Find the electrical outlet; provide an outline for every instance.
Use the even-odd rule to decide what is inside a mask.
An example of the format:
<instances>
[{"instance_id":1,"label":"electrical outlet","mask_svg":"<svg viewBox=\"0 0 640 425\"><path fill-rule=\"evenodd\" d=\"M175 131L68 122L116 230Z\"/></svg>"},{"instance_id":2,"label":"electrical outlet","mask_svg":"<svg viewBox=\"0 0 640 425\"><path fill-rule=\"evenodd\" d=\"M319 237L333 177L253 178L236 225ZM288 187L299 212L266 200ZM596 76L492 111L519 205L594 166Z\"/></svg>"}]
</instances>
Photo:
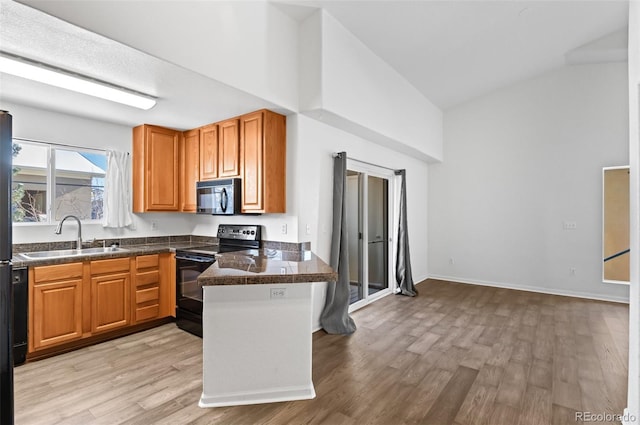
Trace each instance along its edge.
<instances>
[{"instance_id":1,"label":"electrical outlet","mask_svg":"<svg viewBox=\"0 0 640 425\"><path fill-rule=\"evenodd\" d=\"M270 291L270 298L273 299L282 299L286 298L286 288L271 288Z\"/></svg>"},{"instance_id":2,"label":"electrical outlet","mask_svg":"<svg viewBox=\"0 0 640 425\"><path fill-rule=\"evenodd\" d=\"M309 235L311 234L311 226L312 225L308 224L306 226L306 234Z\"/></svg>"},{"instance_id":3,"label":"electrical outlet","mask_svg":"<svg viewBox=\"0 0 640 425\"><path fill-rule=\"evenodd\" d=\"M151 231L157 231L158 229L158 223L156 221L152 221L151 224Z\"/></svg>"},{"instance_id":4,"label":"electrical outlet","mask_svg":"<svg viewBox=\"0 0 640 425\"><path fill-rule=\"evenodd\" d=\"M282 224L281 227L281 233L283 234L287 234L287 224Z\"/></svg>"},{"instance_id":5,"label":"electrical outlet","mask_svg":"<svg viewBox=\"0 0 640 425\"><path fill-rule=\"evenodd\" d=\"M449 263L450 265L454 265L455 263L455 259L452 257L449 258Z\"/></svg>"},{"instance_id":6,"label":"electrical outlet","mask_svg":"<svg viewBox=\"0 0 640 425\"><path fill-rule=\"evenodd\" d=\"M570 266L569 271L570 276L575 276L576 274L576 269L575 267L571 267Z\"/></svg>"}]
</instances>

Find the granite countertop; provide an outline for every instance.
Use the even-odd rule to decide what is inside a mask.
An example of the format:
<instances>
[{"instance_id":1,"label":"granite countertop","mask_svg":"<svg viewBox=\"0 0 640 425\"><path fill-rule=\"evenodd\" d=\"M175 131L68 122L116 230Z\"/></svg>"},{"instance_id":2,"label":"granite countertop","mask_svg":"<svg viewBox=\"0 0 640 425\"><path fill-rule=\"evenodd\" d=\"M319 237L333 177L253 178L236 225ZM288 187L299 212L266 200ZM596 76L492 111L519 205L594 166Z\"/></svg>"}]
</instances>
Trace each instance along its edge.
<instances>
[{"instance_id":1,"label":"granite countertop","mask_svg":"<svg viewBox=\"0 0 640 425\"><path fill-rule=\"evenodd\" d=\"M203 246L203 243L191 242L177 242L175 243L145 244L146 245L132 245L120 246L127 251L93 253L84 255L78 255L66 257L47 258L37 259L28 259L24 257L19 253L14 254L12 260L12 264L14 268L40 266L62 264L87 261L109 259L170 252L174 252L177 249L191 248L196 247Z\"/></svg>"},{"instance_id":2,"label":"granite countertop","mask_svg":"<svg viewBox=\"0 0 640 425\"><path fill-rule=\"evenodd\" d=\"M258 249L216 254L216 262L198 277L198 282L201 286L226 285L265 284L276 283L295 283L333 281L337 279L337 274L331 267L310 251L288 251L272 249Z\"/></svg>"}]
</instances>

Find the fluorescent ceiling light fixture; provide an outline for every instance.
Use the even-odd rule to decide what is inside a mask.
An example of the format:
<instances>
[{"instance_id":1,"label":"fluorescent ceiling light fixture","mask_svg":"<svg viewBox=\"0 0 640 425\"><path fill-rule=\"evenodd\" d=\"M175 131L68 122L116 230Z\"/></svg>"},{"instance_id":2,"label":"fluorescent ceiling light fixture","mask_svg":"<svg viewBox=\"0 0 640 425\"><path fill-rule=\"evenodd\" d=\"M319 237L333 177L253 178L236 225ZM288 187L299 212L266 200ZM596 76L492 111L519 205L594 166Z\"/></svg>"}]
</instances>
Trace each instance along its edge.
<instances>
[{"instance_id":1,"label":"fluorescent ceiling light fixture","mask_svg":"<svg viewBox=\"0 0 640 425\"><path fill-rule=\"evenodd\" d=\"M120 87L84 76L75 74L43 64L2 52L0 56L0 72L9 74L39 82L123 104L145 110L152 108L156 103L155 98Z\"/></svg>"}]
</instances>

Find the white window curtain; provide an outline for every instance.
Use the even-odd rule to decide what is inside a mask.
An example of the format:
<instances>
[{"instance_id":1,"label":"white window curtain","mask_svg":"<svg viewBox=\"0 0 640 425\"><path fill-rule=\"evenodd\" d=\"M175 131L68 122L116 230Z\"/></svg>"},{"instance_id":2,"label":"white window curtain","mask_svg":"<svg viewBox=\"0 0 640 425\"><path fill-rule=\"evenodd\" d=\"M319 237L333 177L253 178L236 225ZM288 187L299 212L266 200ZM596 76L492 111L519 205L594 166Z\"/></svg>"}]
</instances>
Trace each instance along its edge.
<instances>
[{"instance_id":1,"label":"white window curtain","mask_svg":"<svg viewBox=\"0 0 640 425\"><path fill-rule=\"evenodd\" d=\"M107 151L107 169L105 181L105 186L103 202L103 227L108 228L123 228L129 226L133 223L130 201L130 165L129 156L127 152Z\"/></svg>"}]
</instances>

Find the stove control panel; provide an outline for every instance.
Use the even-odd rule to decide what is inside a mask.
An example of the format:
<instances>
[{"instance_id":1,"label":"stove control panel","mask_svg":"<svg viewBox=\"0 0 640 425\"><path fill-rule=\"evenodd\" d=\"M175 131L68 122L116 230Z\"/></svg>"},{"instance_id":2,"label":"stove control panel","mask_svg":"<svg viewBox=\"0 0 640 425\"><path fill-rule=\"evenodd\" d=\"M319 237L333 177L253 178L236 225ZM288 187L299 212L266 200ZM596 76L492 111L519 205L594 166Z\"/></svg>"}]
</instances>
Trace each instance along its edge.
<instances>
[{"instance_id":1,"label":"stove control panel","mask_svg":"<svg viewBox=\"0 0 640 425\"><path fill-rule=\"evenodd\" d=\"M220 239L233 239L238 240L261 241L261 226L257 225L225 225L221 224L218 226L217 237Z\"/></svg>"}]
</instances>

